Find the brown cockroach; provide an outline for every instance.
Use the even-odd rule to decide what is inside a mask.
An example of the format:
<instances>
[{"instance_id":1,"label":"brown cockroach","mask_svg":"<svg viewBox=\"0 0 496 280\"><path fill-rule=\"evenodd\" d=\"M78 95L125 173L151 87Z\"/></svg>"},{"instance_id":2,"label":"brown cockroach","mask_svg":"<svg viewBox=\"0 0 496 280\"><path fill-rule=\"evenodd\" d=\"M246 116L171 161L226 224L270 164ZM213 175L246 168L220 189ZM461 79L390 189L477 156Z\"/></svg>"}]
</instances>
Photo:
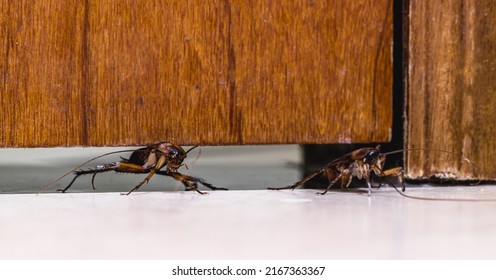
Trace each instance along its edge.
<instances>
[{"instance_id":1,"label":"brown cockroach","mask_svg":"<svg viewBox=\"0 0 496 280\"><path fill-rule=\"evenodd\" d=\"M382 177L396 176L399 180L402 186L401 193L393 184L393 186L401 195L412 198L418 198L402 194L405 190L403 171L402 167L395 167L384 171L383 168L387 155L414 150L432 150L451 154L455 153L438 149L424 148L417 148L405 149L384 153L380 153L380 144L374 148L370 147L358 149L339 157L327 164L317 171L309 175L292 185L284 187L279 187L267 188L273 190L278 190L289 189L293 190L309 181L318 175L323 174L327 177L330 183L326 189L322 192L316 193L323 195L327 193L336 183L340 182L343 189L348 187L354 177L361 179L365 179L368 187L368 194L370 197L372 188L371 175L374 174L381 180ZM471 163L466 157L461 158ZM379 181L379 188L382 182Z\"/></svg>"},{"instance_id":2,"label":"brown cockroach","mask_svg":"<svg viewBox=\"0 0 496 280\"><path fill-rule=\"evenodd\" d=\"M134 150L124 150L107 153L89 160L82 164L74 168L48 185L44 190L48 188L66 176L73 172L75 175L71 182L63 189L58 189L57 192L66 192L72 185L78 177L82 175L93 174L92 179L92 186L95 190L94 181L96 174L111 171L126 173L149 174L140 183L128 192L122 194L127 195L137 190L144 184L148 182L154 174L162 175L171 177L179 181L187 188L195 191L201 194L206 194L198 189L198 183L212 190L228 190L214 186L200 178L186 175L178 172L189 152L198 146L193 147L186 151L178 145L165 142L159 142L145 147ZM127 159L121 157L121 161L96 166L94 169L86 170L76 170L89 162L102 157L111 154L126 152L132 151L131 156Z\"/></svg>"}]
</instances>

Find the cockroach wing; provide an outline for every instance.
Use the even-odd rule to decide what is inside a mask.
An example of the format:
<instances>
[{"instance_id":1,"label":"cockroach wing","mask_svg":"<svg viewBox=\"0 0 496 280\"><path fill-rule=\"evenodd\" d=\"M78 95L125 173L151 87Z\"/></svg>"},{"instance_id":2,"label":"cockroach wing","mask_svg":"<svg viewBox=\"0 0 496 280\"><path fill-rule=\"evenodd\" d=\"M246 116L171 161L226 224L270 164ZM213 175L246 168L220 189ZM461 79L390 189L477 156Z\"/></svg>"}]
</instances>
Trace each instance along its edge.
<instances>
[{"instance_id":1,"label":"cockroach wing","mask_svg":"<svg viewBox=\"0 0 496 280\"><path fill-rule=\"evenodd\" d=\"M362 148L353 151L342 156L337 158L329 163L324 167L328 168L334 166L345 166L347 167L355 161L360 160L366 157L372 150L376 150L378 148Z\"/></svg>"}]
</instances>

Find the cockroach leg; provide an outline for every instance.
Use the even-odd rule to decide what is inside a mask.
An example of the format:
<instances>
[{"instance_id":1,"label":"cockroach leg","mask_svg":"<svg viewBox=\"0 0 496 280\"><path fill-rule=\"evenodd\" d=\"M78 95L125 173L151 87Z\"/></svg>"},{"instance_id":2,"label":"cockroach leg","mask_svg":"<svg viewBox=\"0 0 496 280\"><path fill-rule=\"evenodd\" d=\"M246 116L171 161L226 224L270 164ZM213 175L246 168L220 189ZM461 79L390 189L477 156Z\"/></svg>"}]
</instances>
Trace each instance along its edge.
<instances>
[{"instance_id":1,"label":"cockroach leg","mask_svg":"<svg viewBox=\"0 0 496 280\"><path fill-rule=\"evenodd\" d=\"M201 178L191 176L187 175L181 174L184 178L186 181L193 182L194 182L196 186L196 183L199 183L208 188L215 191L216 190L229 190L225 188L216 187L208 183ZM176 173L179 174L181 173Z\"/></svg>"},{"instance_id":2,"label":"cockroach leg","mask_svg":"<svg viewBox=\"0 0 496 280\"><path fill-rule=\"evenodd\" d=\"M267 189L272 190L280 190L289 189L293 190L298 187L304 184L323 172L323 170L318 170L320 171L315 172L300 180L292 185L284 187L270 187Z\"/></svg>"},{"instance_id":3,"label":"cockroach leg","mask_svg":"<svg viewBox=\"0 0 496 280\"><path fill-rule=\"evenodd\" d=\"M145 178L143 181L142 181L136 186L128 192L126 193L121 193L121 195L128 195L137 190L144 184L148 182L155 173L158 170L155 168L153 168ZM132 164L127 164L130 166L128 167L135 166L136 169L140 170L144 170L146 169L141 166L140 166ZM157 164L160 169L162 164L163 166L163 162L162 159L161 161L162 157Z\"/></svg>"},{"instance_id":4,"label":"cockroach leg","mask_svg":"<svg viewBox=\"0 0 496 280\"><path fill-rule=\"evenodd\" d=\"M406 188L405 184L404 183L404 173L402 168L400 167L395 167L397 168L392 168L381 172L381 174L379 174L379 178L384 177L391 177L393 176L397 177L400 182L402 186L402 192L405 192Z\"/></svg>"},{"instance_id":5,"label":"cockroach leg","mask_svg":"<svg viewBox=\"0 0 496 280\"><path fill-rule=\"evenodd\" d=\"M60 192L65 193L72 185L79 176L86 174L95 173L95 170L90 170L86 171L78 171L74 173L76 174L70 183L63 189L57 189L56 192Z\"/></svg>"},{"instance_id":6,"label":"cockroach leg","mask_svg":"<svg viewBox=\"0 0 496 280\"><path fill-rule=\"evenodd\" d=\"M371 196L371 183L370 176L368 176L364 179L366 179L366 181L368 188L368 196Z\"/></svg>"},{"instance_id":7,"label":"cockroach leg","mask_svg":"<svg viewBox=\"0 0 496 280\"><path fill-rule=\"evenodd\" d=\"M374 188L381 188L382 184L382 176L377 176L377 181L378 179L379 183L377 186L374 186L373 183L371 187Z\"/></svg>"},{"instance_id":8,"label":"cockroach leg","mask_svg":"<svg viewBox=\"0 0 496 280\"><path fill-rule=\"evenodd\" d=\"M116 170L118 166L116 163L110 163L112 164L108 164L97 166L96 169L85 170L81 170L74 172L75 175L71 182L63 189L58 189L55 191L65 193L72 185L78 177L82 175L93 174L92 179L92 186L93 190L97 190L96 189L94 185L94 179L96 175L96 174L111 171Z\"/></svg>"},{"instance_id":9,"label":"cockroach leg","mask_svg":"<svg viewBox=\"0 0 496 280\"><path fill-rule=\"evenodd\" d=\"M199 193L200 194L207 194L207 193L200 191L197 184L198 181L190 180L192 177L185 175L182 174L178 172L171 172L171 176L175 179L181 182L182 182L185 187L195 191Z\"/></svg>"},{"instance_id":10,"label":"cockroach leg","mask_svg":"<svg viewBox=\"0 0 496 280\"><path fill-rule=\"evenodd\" d=\"M342 176L342 173L340 174L333 180L332 180L328 186L325 191L321 192L318 192L315 194L320 195L325 195L332 187L332 186L338 182L338 180L340 180Z\"/></svg>"},{"instance_id":11,"label":"cockroach leg","mask_svg":"<svg viewBox=\"0 0 496 280\"><path fill-rule=\"evenodd\" d=\"M121 193L121 195L128 195L137 190L146 182L146 183L150 180L146 178L145 179L132 189L129 192L125 193Z\"/></svg>"}]
</instances>

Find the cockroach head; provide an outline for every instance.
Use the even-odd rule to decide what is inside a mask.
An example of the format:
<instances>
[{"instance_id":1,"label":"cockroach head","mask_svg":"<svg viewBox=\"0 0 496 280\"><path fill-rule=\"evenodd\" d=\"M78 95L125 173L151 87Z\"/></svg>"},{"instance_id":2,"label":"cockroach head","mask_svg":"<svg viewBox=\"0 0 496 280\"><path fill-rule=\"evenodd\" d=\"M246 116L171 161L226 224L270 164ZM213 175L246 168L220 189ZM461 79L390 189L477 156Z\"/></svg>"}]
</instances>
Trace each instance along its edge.
<instances>
[{"instance_id":1,"label":"cockroach head","mask_svg":"<svg viewBox=\"0 0 496 280\"><path fill-rule=\"evenodd\" d=\"M184 160L187 156L187 155L183 148L175 144L169 143L160 143L158 147L158 151L159 151L166 156L168 169L172 171L175 171L180 168Z\"/></svg>"},{"instance_id":2,"label":"cockroach head","mask_svg":"<svg viewBox=\"0 0 496 280\"><path fill-rule=\"evenodd\" d=\"M175 144L169 143L161 143L159 146L159 151L166 155L169 159L182 159L182 160L187 157L187 155L183 148Z\"/></svg>"},{"instance_id":3,"label":"cockroach head","mask_svg":"<svg viewBox=\"0 0 496 280\"><path fill-rule=\"evenodd\" d=\"M379 145L374 148L371 148L367 153L363 159L363 162L369 164L375 164L379 161L381 153L380 152L380 145Z\"/></svg>"}]
</instances>

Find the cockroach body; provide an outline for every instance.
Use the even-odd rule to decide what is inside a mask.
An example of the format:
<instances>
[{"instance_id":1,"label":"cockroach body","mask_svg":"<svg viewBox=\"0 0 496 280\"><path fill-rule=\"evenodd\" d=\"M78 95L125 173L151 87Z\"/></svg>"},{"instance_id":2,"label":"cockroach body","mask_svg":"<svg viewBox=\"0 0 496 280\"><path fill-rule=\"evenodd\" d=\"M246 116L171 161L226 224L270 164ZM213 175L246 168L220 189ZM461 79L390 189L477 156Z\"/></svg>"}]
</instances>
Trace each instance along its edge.
<instances>
[{"instance_id":1,"label":"cockroach body","mask_svg":"<svg viewBox=\"0 0 496 280\"><path fill-rule=\"evenodd\" d=\"M327 164L317 171L311 174L290 186L282 187L268 188L272 190L294 189L306 183L318 175L323 174L327 177L330 183L329 184L325 191L317 193L323 195L327 193L333 185L334 186L339 180L343 189L348 187L354 177L361 179L365 179L368 187L368 194L370 197L372 185L371 180L371 175L374 174L379 178L389 176L397 176L402 184L402 191L405 192L405 186L403 180L403 171L401 167L394 168L383 171L383 167L386 159L386 154L382 154L380 151L380 144L374 148L370 147L355 150L336 159Z\"/></svg>"},{"instance_id":2,"label":"cockroach body","mask_svg":"<svg viewBox=\"0 0 496 280\"><path fill-rule=\"evenodd\" d=\"M128 192L123 194L127 195L139 189L143 184L148 182L154 174L162 175L171 177L179 181L187 188L195 191L201 194L206 194L198 189L198 183L212 190L226 190L228 189L216 187L199 178L183 174L177 171L183 164L188 152L192 150L194 147L187 151L178 145L164 142L159 142L133 151L129 159L121 158L121 161L97 166L93 169L87 170L80 170L74 171L75 176L68 186L63 189L58 189L57 192L66 192L72 185L78 177L82 175L93 174L92 181L92 186L95 190L94 181L96 174L111 171L126 173L149 174L140 183ZM70 173L66 174L49 185L52 185ZM108 153L111 154L123 151ZM82 166L80 164L76 169Z\"/></svg>"}]
</instances>

